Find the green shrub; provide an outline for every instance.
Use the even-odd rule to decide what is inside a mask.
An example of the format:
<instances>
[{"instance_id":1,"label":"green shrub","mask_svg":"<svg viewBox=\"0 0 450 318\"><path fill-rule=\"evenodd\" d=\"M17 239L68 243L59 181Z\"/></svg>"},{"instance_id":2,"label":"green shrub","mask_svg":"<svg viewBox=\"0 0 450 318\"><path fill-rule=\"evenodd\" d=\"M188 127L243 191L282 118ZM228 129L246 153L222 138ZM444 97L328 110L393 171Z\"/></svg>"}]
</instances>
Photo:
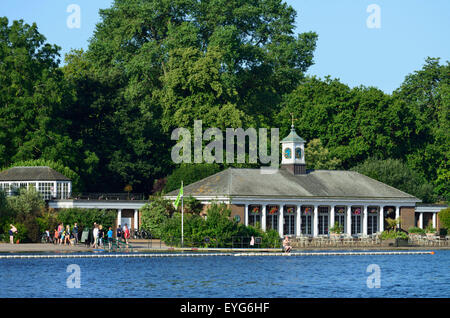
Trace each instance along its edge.
<instances>
[{"instance_id":1,"label":"green shrub","mask_svg":"<svg viewBox=\"0 0 450 318\"><path fill-rule=\"evenodd\" d=\"M448 230L450 229L450 207L446 207L448 208L441 210L438 214L439 219L441 227L442 227Z\"/></svg>"},{"instance_id":2,"label":"green shrub","mask_svg":"<svg viewBox=\"0 0 450 318\"><path fill-rule=\"evenodd\" d=\"M404 232L391 230L392 231L384 231L382 232L380 237L382 240L393 239L408 239L408 235Z\"/></svg>"},{"instance_id":3,"label":"green shrub","mask_svg":"<svg viewBox=\"0 0 450 318\"><path fill-rule=\"evenodd\" d=\"M207 209L207 216L206 220L197 214L184 214L184 246L195 246L204 247L209 246L228 247L232 247L233 237L262 237L262 242L261 247L280 247L280 238L278 232L274 230L262 231L259 227L246 226L238 223L233 219L230 218L231 212L225 204L218 204L214 203ZM161 239L169 245L179 246L181 242L181 213L175 212L172 216L165 221L162 227ZM204 241L205 237L209 237L211 241L208 245Z\"/></svg>"},{"instance_id":4,"label":"green shrub","mask_svg":"<svg viewBox=\"0 0 450 318\"><path fill-rule=\"evenodd\" d=\"M162 197L158 196L159 197L153 197L150 202L146 204L140 209L141 213L141 228L151 233L153 237L161 238L163 225L172 213L174 209L171 201L167 200Z\"/></svg>"},{"instance_id":5,"label":"green shrub","mask_svg":"<svg viewBox=\"0 0 450 318\"><path fill-rule=\"evenodd\" d=\"M5 242L9 242L10 240L9 236L10 224L12 224L17 228L17 232L15 233L14 234L14 244L18 239L20 243L26 242L30 242L30 240L28 236L28 231L26 226L22 223L18 223L11 222L3 225L3 233L1 239Z\"/></svg>"},{"instance_id":6,"label":"green shrub","mask_svg":"<svg viewBox=\"0 0 450 318\"><path fill-rule=\"evenodd\" d=\"M115 211L95 209L69 208L67 209L62 209L57 212L57 221L65 225L67 224L71 226L75 223L77 223L81 230L86 227L88 228L92 227L94 222L98 224L102 224L104 228L113 227L115 223L117 217L117 213Z\"/></svg>"},{"instance_id":7,"label":"green shrub","mask_svg":"<svg viewBox=\"0 0 450 318\"><path fill-rule=\"evenodd\" d=\"M433 226L432 222L429 222L429 223L425 229L425 232L428 233L436 233L436 229Z\"/></svg>"},{"instance_id":8,"label":"green shrub","mask_svg":"<svg viewBox=\"0 0 450 318\"><path fill-rule=\"evenodd\" d=\"M421 234L425 234L425 230L418 227L413 227L409 228L408 232L410 233Z\"/></svg>"},{"instance_id":9,"label":"green shrub","mask_svg":"<svg viewBox=\"0 0 450 318\"><path fill-rule=\"evenodd\" d=\"M9 218L12 224L19 224L24 226L17 235L21 242L39 242L42 233L37 218L41 216L45 210L45 204L39 192L33 188L28 189L20 189L18 195L6 197L7 206L10 211ZM5 224L4 226L9 226L9 224ZM15 226L19 229L19 227Z\"/></svg>"},{"instance_id":10,"label":"green shrub","mask_svg":"<svg viewBox=\"0 0 450 318\"><path fill-rule=\"evenodd\" d=\"M340 226L338 222L335 222L334 226L329 229L331 233L334 233L339 234L343 233L343 227L341 224Z\"/></svg>"}]
</instances>

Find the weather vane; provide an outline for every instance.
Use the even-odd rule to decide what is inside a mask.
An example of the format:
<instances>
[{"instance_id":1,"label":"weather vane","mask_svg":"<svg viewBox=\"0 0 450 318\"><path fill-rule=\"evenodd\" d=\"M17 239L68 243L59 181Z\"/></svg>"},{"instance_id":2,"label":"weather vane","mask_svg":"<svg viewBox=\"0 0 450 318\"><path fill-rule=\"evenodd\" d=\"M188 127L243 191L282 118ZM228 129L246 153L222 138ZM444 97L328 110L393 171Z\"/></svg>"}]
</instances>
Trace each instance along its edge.
<instances>
[{"instance_id":1,"label":"weather vane","mask_svg":"<svg viewBox=\"0 0 450 318\"><path fill-rule=\"evenodd\" d=\"M290 113L292 122L291 127L294 128L294 119L295 121L294 114L292 113Z\"/></svg>"}]
</instances>

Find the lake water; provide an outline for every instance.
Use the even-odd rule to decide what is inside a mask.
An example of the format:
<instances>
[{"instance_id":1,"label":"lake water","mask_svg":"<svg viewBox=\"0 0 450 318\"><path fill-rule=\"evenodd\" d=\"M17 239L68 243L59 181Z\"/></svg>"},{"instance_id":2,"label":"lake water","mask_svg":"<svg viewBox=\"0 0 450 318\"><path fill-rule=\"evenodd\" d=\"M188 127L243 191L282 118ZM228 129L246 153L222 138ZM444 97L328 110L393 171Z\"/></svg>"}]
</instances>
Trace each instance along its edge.
<instances>
[{"instance_id":1,"label":"lake water","mask_svg":"<svg viewBox=\"0 0 450 318\"><path fill-rule=\"evenodd\" d=\"M400 298L407 297L450 297L450 250L439 250L433 255L321 256L302 256L280 257L275 256L237 257L223 256L156 258L79 258L57 259L0 259L0 297L48 297L52 298L67 297L108 297L171 298L175 297L204 298L214 297L225 298L314 298L319 297L332 298L336 297L355 298L386 297ZM71 272L67 272L67 267L72 264L78 265L80 270L80 288L68 288L66 284ZM366 270L370 264L376 264L380 270L380 288L369 288L367 282L376 272Z\"/></svg>"}]
</instances>

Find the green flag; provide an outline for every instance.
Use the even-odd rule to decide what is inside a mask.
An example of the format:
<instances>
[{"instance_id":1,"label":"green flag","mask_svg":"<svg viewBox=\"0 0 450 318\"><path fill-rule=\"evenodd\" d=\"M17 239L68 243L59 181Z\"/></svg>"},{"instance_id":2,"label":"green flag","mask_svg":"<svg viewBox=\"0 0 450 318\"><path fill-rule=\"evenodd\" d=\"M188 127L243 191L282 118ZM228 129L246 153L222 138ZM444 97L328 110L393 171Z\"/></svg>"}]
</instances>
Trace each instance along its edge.
<instances>
[{"instance_id":1,"label":"green flag","mask_svg":"<svg viewBox=\"0 0 450 318\"><path fill-rule=\"evenodd\" d=\"M183 195L183 184L181 184L180 192L179 193L176 199L174 204L177 209L180 202L181 198Z\"/></svg>"}]
</instances>

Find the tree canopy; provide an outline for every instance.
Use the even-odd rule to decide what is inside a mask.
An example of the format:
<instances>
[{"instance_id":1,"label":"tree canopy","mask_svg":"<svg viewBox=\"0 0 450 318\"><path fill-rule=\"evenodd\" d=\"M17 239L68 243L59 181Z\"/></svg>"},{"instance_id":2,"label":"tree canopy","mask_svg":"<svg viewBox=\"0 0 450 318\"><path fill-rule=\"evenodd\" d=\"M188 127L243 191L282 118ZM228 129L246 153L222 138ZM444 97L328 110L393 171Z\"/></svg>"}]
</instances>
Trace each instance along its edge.
<instances>
[{"instance_id":1,"label":"tree canopy","mask_svg":"<svg viewBox=\"0 0 450 318\"><path fill-rule=\"evenodd\" d=\"M296 11L280 0L115 0L110 7L100 11L100 19L86 51L75 49L65 56L65 65L60 67L60 48L47 42L36 25L0 18L0 168L32 160L44 160L69 169L80 178L80 189L86 191L121 192L127 184L136 192L151 193L163 187L164 179L169 180L165 190L178 188L180 179L187 175L186 184L230 166L220 164L199 174L196 169L174 164L169 156L175 143L171 138L172 129L179 127L193 129L194 120L202 120L204 128L280 128L280 137L287 136L293 112L297 133L309 143L310 169L350 169L372 159L396 166L398 162L402 163L402 171L413 171L414 178L427 188L432 185L436 200L450 200L449 140L450 70L449 62L442 63L438 58L427 58L422 68L411 73L394 93L388 94L374 87L361 86L352 88L336 79L305 76L308 69L314 62L314 52L318 38L315 32L295 33Z\"/></svg>"}]
</instances>

